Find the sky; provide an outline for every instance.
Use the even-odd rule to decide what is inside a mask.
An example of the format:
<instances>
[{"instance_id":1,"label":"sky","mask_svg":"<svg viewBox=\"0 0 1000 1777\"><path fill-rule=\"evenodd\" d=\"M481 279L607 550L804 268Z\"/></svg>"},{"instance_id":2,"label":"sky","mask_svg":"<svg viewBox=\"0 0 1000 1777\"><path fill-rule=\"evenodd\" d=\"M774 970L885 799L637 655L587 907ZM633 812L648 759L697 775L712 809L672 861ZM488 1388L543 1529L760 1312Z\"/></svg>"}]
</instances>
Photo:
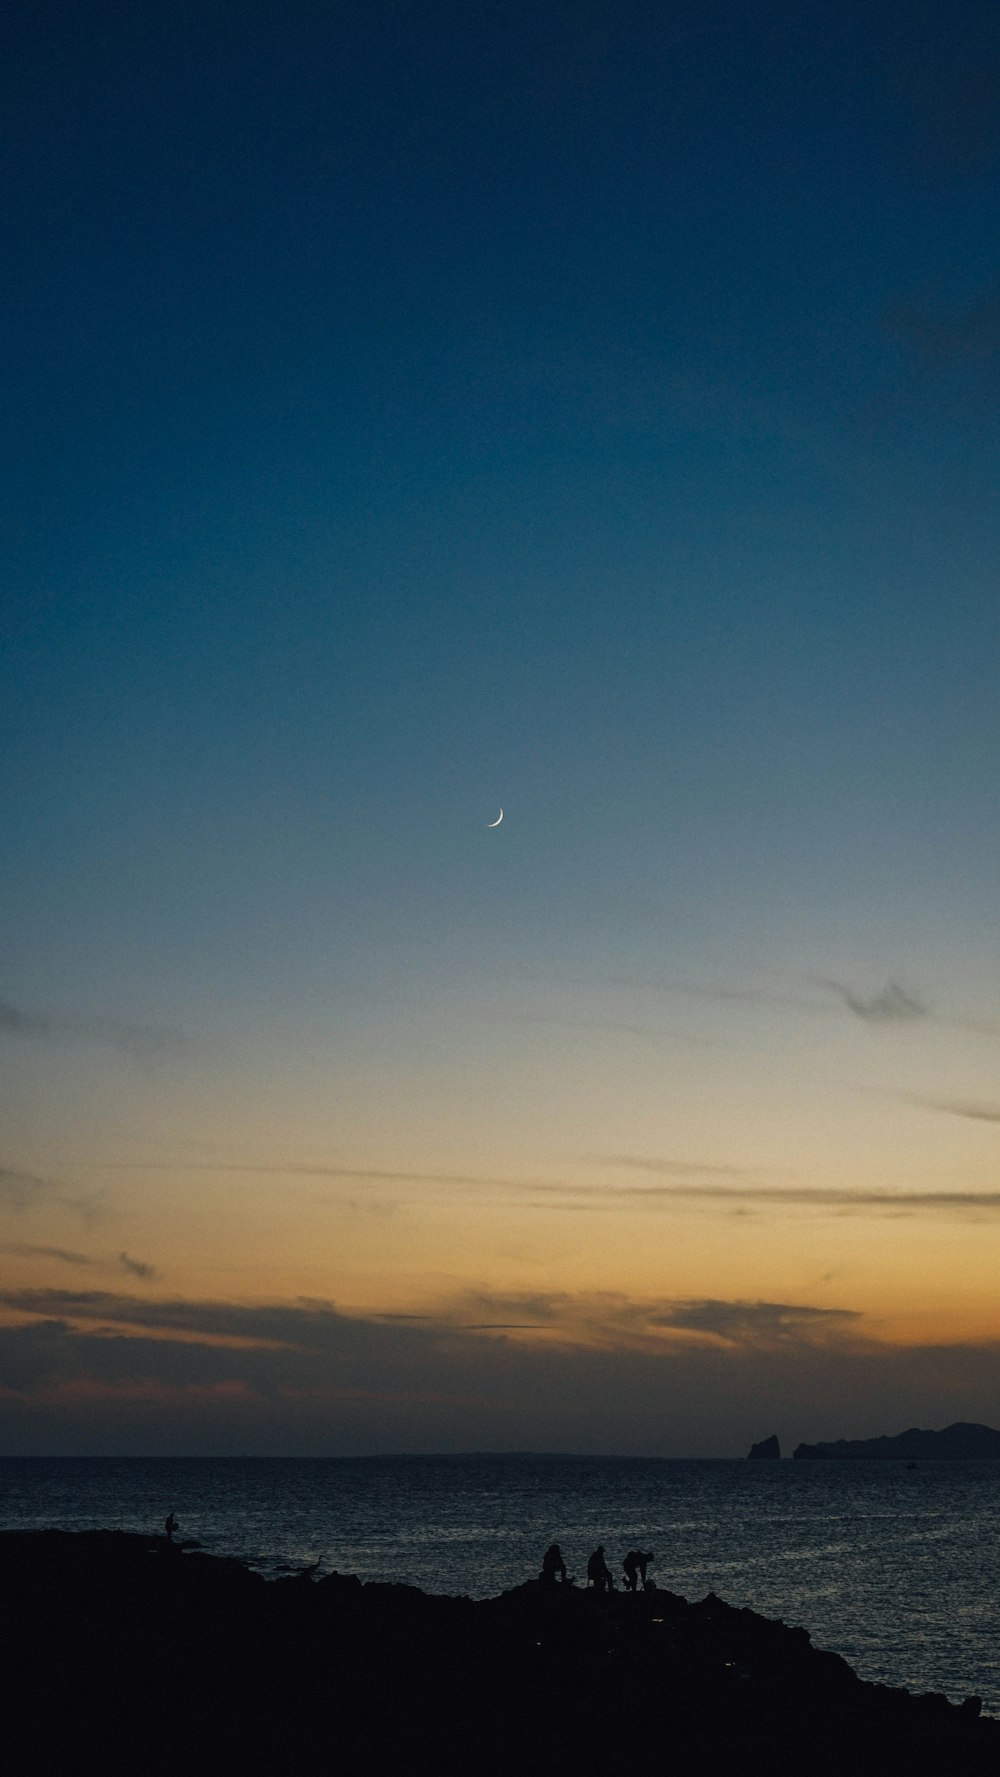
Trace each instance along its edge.
<instances>
[{"instance_id":1,"label":"sky","mask_svg":"<svg viewBox=\"0 0 1000 1777\"><path fill-rule=\"evenodd\" d=\"M514 1449L734 1457L775 1430L783 1444L1000 1417L1000 1113L998 457L1000 442L1000 13L972 0L803 5L774 0L573 0L341 4L13 0L0 27L2 310L0 537L0 1454L305 1454Z\"/></svg>"}]
</instances>

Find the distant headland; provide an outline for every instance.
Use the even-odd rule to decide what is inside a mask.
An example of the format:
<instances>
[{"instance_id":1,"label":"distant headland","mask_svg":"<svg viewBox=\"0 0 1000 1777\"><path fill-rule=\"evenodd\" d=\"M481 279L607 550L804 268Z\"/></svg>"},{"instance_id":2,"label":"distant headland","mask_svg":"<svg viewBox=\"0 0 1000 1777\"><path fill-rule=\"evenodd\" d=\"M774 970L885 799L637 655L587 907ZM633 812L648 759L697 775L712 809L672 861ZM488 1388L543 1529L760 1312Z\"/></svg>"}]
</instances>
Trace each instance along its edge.
<instances>
[{"instance_id":1,"label":"distant headland","mask_svg":"<svg viewBox=\"0 0 1000 1777\"><path fill-rule=\"evenodd\" d=\"M855 1440L842 1439L814 1444L800 1443L793 1452L793 1460L880 1460L905 1459L913 1461L938 1460L1000 1460L1000 1431L978 1423L958 1422L940 1431L912 1428L897 1435Z\"/></svg>"}]
</instances>

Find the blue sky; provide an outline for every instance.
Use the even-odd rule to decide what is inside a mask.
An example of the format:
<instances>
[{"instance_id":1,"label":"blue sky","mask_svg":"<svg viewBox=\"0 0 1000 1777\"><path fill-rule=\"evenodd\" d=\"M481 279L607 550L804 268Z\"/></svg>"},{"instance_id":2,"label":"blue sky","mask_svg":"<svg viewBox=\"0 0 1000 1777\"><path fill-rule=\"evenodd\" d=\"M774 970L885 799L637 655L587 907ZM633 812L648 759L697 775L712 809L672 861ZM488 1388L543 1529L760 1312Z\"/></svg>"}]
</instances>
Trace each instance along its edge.
<instances>
[{"instance_id":1,"label":"blue sky","mask_svg":"<svg viewBox=\"0 0 1000 1777\"><path fill-rule=\"evenodd\" d=\"M620 1152L632 1115L638 1150L752 1165L765 1116L800 1130L793 1164L850 1169L871 1138L871 1089L897 1096L875 1150L913 1165L927 1133L904 1099L992 1102L988 1025L1000 1019L996 915L1000 22L987 5L618 5L153 7L139 2L86 9L14 4L5 20L3 493L2 916L9 1168L59 1186L95 1168L111 1246L146 1241L166 1287L196 1292L191 1254L174 1251L185 1186L166 1208L141 1180L125 1201L113 1168L144 1161L322 1159L493 1175L499 1147L517 1178L578 1163L580 1118L601 1151ZM962 1120L932 1145L935 1189L982 1181L994 1159ZM366 1250L309 1285L360 1310L379 1306L381 1221ZM447 1265L447 1290L502 1282L495 1234L484 1228ZM257 1263L226 1286L241 1301L292 1289L291 1258L268 1286L264 1226ZM440 1299L443 1278L429 1269L385 1284L385 1301ZM910 1017L857 1013L893 984L919 1009ZM839 1006L848 1052L829 1054L815 1034ZM704 1254L674 1291L715 1299ZM815 1042L822 1109L796 1070ZM13 1243L56 1246L68 1239L46 1197L47 1234ZM908 1313L918 1319L926 1256L914 1255ZM596 1246L577 1256L577 1282L596 1288ZM203 1240L226 1248L228 1198ZM655 1043L678 1044L686 1059L674 1075Z\"/></svg>"}]
</instances>

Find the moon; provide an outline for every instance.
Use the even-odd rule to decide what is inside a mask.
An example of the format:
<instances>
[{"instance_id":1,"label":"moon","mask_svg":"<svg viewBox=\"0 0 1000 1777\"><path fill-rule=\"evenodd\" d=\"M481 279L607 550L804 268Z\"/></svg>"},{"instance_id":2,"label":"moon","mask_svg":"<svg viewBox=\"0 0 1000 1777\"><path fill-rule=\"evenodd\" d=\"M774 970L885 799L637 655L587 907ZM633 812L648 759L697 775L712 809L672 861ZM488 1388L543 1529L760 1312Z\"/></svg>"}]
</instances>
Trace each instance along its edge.
<instances>
[{"instance_id":1,"label":"moon","mask_svg":"<svg viewBox=\"0 0 1000 1777\"><path fill-rule=\"evenodd\" d=\"M486 823L488 828L494 828L499 826L504 817L504 812L501 806L500 812L496 820L490 823Z\"/></svg>"}]
</instances>

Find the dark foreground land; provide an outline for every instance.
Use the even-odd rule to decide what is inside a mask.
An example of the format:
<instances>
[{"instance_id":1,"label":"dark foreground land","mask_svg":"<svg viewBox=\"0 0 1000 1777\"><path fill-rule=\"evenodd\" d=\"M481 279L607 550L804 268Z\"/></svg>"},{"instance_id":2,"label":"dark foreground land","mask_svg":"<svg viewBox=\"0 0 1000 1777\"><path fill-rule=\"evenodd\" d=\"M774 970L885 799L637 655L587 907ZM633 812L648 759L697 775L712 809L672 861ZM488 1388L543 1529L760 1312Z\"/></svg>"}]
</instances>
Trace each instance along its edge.
<instances>
[{"instance_id":1,"label":"dark foreground land","mask_svg":"<svg viewBox=\"0 0 1000 1777\"><path fill-rule=\"evenodd\" d=\"M237 1563L122 1532L0 1534L2 1758L10 1777L51 1777L92 1767L104 1773L443 1773L686 1773L910 1774L1000 1774L1000 1722L978 1717L978 1707L866 1684L838 1656L812 1649L807 1633L708 1598L694 1605L667 1591L607 1596L532 1582L495 1600L475 1602L337 1576L266 1581Z\"/></svg>"}]
</instances>

